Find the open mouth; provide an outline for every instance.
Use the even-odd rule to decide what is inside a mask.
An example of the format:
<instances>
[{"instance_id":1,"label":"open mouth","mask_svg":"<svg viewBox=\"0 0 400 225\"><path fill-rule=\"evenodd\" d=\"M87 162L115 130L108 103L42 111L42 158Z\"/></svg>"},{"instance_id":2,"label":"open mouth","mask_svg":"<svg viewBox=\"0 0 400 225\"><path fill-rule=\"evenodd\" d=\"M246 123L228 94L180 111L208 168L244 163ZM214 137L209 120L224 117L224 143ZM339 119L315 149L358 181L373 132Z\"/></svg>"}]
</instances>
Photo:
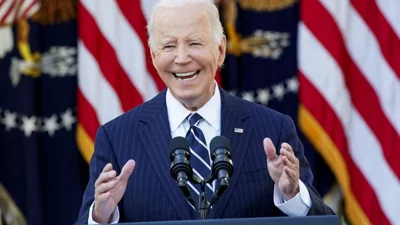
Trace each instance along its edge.
<instances>
[{"instance_id":1,"label":"open mouth","mask_svg":"<svg viewBox=\"0 0 400 225\"><path fill-rule=\"evenodd\" d=\"M200 70L191 72L183 73L173 73L173 74L178 80L186 82L191 81L197 78L198 74L199 74Z\"/></svg>"}]
</instances>

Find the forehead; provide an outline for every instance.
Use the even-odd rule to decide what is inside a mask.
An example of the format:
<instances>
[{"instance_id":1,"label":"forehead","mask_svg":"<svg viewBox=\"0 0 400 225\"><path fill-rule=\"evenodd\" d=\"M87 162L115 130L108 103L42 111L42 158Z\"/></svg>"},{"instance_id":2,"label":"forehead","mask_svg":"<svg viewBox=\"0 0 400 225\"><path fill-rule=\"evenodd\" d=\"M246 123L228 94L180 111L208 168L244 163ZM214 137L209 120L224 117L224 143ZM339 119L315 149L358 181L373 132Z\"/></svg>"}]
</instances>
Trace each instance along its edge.
<instances>
[{"instance_id":1,"label":"forehead","mask_svg":"<svg viewBox=\"0 0 400 225\"><path fill-rule=\"evenodd\" d=\"M154 30L155 34L160 38L170 37L171 38L183 38L193 36L209 36L211 33L209 16L207 13L207 11L203 5L193 4L189 4L189 5L171 8L161 8L155 13Z\"/></svg>"}]
</instances>

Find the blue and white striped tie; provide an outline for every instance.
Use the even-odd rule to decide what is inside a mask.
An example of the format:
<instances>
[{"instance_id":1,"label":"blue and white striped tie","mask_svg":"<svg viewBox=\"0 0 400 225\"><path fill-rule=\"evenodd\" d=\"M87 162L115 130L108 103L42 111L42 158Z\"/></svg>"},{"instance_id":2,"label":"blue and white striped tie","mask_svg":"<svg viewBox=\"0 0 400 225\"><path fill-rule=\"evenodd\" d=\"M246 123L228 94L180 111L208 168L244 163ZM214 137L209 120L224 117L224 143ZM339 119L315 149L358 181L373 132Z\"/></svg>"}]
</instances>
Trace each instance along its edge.
<instances>
[{"instance_id":1,"label":"blue and white striped tie","mask_svg":"<svg viewBox=\"0 0 400 225\"><path fill-rule=\"evenodd\" d=\"M211 172L210 161L210 156L209 152L204 135L200 128L196 127L203 118L197 113L193 113L188 116L187 119L189 121L190 127L186 135L186 139L187 139L190 145L191 157L191 163L193 168L193 172L197 174L201 179L205 179ZM194 185L189 183L190 188L191 186L193 197L195 198L195 202L199 202L198 201L200 190L200 185ZM208 201L210 200L212 195L213 191L212 185L208 184L206 186L206 192Z\"/></svg>"}]
</instances>

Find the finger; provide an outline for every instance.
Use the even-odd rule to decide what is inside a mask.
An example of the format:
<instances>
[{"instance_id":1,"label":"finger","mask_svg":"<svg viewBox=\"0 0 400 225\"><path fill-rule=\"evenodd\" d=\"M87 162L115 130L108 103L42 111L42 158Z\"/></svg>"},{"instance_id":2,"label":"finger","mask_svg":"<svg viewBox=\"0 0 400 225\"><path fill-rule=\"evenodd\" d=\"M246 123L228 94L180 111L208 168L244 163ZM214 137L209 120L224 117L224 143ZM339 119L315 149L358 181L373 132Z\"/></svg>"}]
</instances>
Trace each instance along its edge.
<instances>
[{"instance_id":1,"label":"finger","mask_svg":"<svg viewBox=\"0 0 400 225\"><path fill-rule=\"evenodd\" d=\"M132 160L130 160L126 163L122 169L120 176L119 174L119 179L122 181L127 181L130 176L132 173L134 169L135 165L135 161L131 159Z\"/></svg>"},{"instance_id":2,"label":"finger","mask_svg":"<svg viewBox=\"0 0 400 225\"><path fill-rule=\"evenodd\" d=\"M289 157L283 156L282 157L282 161L283 165L289 167L291 169L296 170L298 168L296 164L292 163L288 158Z\"/></svg>"},{"instance_id":3,"label":"finger","mask_svg":"<svg viewBox=\"0 0 400 225\"><path fill-rule=\"evenodd\" d=\"M296 183L298 181L299 177L298 170L297 172L294 170L286 166L284 168L284 172L285 172L290 181L291 182Z\"/></svg>"},{"instance_id":4,"label":"finger","mask_svg":"<svg viewBox=\"0 0 400 225\"><path fill-rule=\"evenodd\" d=\"M286 143L288 142L284 142L281 144L281 148L285 149L293 153L294 153L293 149L290 144Z\"/></svg>"},{"instance_id":5,"label":"finger","mask_svg":"<svg viewBox=\"0 0 400 225\"><path fill-rule=\"evenodd\" d=\"M296 165L299 165L299 161L292 151L289 151L285 149L281 148L280 150L280 154L283 156L287 157L290 162Z\"/></svg>"},{"instance_id":6,"label":"finger","mask_svg":"<svg viewBox=\"0 0 400 225\"><path fill-rule=\"evenodd\" d=\"M265 138L263 142L264 148L267 158L267 160L275 160L277 157L275 146L273 144L270 138Z\"/></svg>"},{"instance_id":7,"label":"finger","mask_svg":"<svg viewBox=\"0 0 400 225\"><path fill-rule=\"evenodd\" d=\"M96 188L103 183L104 183L116 177L116 171L114 170L113 170L106 172L102 172L97 180L96 180L95 184L95 188Z\"/></svg>"},{"instance_id":8,"label":"finger","mask_svg":"<svg viewBox=\"0 0 400 225\"><path fill-rule=\"evenodd\" d=\"M97 195L100 195L111 190L111 189L115 187L118 182L115 178L114 180L108 181L110 182L103 183L98 186L95 191Z\"/></svg>"},{"instance_id":9,"label":"finger","mask_svg":"<svg viewBox=\"0 0 400 225\"><path fill-rule=\"evenodd\" d=\"M105 164L107 165L104 167L102 172L107 172L111 170L113 169L111 168L113 168L111 163L107 163L109 164Z\"/></svg>"}]
</instances>

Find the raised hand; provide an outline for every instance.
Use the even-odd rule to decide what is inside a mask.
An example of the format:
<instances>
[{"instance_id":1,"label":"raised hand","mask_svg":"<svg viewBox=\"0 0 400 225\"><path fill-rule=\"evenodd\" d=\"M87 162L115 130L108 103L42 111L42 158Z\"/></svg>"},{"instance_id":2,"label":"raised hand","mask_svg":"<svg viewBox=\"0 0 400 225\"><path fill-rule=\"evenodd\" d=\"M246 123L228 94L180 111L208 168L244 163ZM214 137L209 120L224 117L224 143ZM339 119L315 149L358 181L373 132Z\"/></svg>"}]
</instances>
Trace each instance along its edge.
<instances>
[{"instance_id":1,"label":"raised hand","mask_svg":"<svg viewBox=\"0 0 400 225\"><path fill-rule=\"evenodd\" d=\"M299 177L300 173L299 168L299 161L296 157L291 147L288 143L282 143L279 157L276 153L276 150L272 142L269 138L265 138L263 142L265 152L267 156L267 160L268 170L270 175L272 179L277 185L283 196L287 200L293 198L299 191Z\"/></svg>"},{"instance_id":2,"label":"raised hand","mask_svg":"<svg viewBox=\"0 0 400 225\"><path fill-rule=\"evenodd\" d=\"M99 176L95 183L95 197L94 208L92 213L92 217L95 222L104 224L105 223L109 223L110 218L117 205L122 198L125 192L128 180L134 169L135 165L135 160L129 160L124 166L119 176L116 176L116 171L112 169L112 165L113 164L109 163L104 167L102 172Z\"/></svg>"}]
</instances>

